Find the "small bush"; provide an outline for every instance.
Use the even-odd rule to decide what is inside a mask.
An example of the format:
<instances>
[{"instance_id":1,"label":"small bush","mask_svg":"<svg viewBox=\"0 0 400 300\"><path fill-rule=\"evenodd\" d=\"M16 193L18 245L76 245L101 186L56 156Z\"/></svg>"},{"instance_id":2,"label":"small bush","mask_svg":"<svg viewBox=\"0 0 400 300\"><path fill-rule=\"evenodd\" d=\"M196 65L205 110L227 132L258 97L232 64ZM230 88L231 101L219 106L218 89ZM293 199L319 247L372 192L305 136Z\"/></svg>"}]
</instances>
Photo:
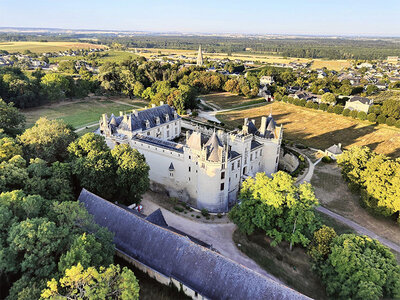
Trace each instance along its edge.
<instances>
[{"instance_id":1,"label":"small bush","mask_svg":"<svg viewBox=\"0 0 400 300\"><path fill-rule=\"evenodd\" d=\"M392 117L388 117L386 120L386 124L389 126L394 126L396 123L396 119Z\"/></svg>"},{"instance_id":2,"label":"small bush","mask_svg":"<svg viewBox=\"0 0 400 300\"><path fill-rule=\"evenodd\" d=\"M346 116L350 116L350 111L351 113L350 109L344 109L342 113L342 115L348 117Z\"/></svg>"},{"instance_id":3,"label":"small bush","mask_svg":"<svg viewBox=\"0 0 400 300\"><path fill-rule=\"evenodd\" d=\"M175 207L174 205L174 209L179 212L183 212L184 210L185 209L181 207L176 205Z\"/></svg>"},{"instance_id":4,"label":"small bush","mask_svg":"<svg viewBox=\"0 0 400 300\"><path fill-rule=\"evenodd\" d=\"M375 123L376 121L376 114L374 113L369 113L367 117L367 120L372 123Z\"/></svg>"},{"instance_id":5,"label":"small bush","mask_svg":"<svg viewBox=\"0 0 400 300\"><path fill-rule=\"evenodd\" d=\"M361 120L366 120L367 118L367 114L365 112L361 111L359 113L358 111L357 118Z\"/></svg>"},{"instance_id":6,"label":"small bush","mask_svg":"<svg viewBox=\"0 0 400 300\"><path fill-rule=\"evenodd\" d=\"M222 214L220 213L218 213L217 216L218 218L222 218Z\"/></svg>"},{"instance_id":7,"label":"small bush","mask_svg":"<svg viewBox=\"0 0 400 300\"><path fill-rule=\"evenodd\" d=\"M384 124L386 123L386 119L385 115L382 115L382 114L378 116L376 120L378 124Z\"/></svg>"},{"instance_id":8,"label":"small bush","mask_svg":"<svg viewBox=\"0 0 400 300\"><path fill-rule=\"evenodd\" d=\"M334 113L334 106L330 105L327 109L327 112L330 113Z\"/></svg>"},{"instance_id":9,"label":"small bush","mask_svg":"<svg viewBox=\"0 0 400 300\"><path fill-rule=\"evenodd\" d=\"M201 216L197 215L196 214L196 218L199 219L201 218Z\"/></svg>"},{"instance_id":10,"label":"small bush","mask_svg":"<svg viewBox=\"0 0 400 300\"><path fill-rule=\"evenodd\" d=\"M207 209L202 209L201 212L201 214L205 217L209 216L209 213Z\"/></svg>"},{"instance_id":11,"label":"small bush","mask_svg":"<svg viewBox=\"0 0 400 300\"><path fill-rule=\"evenodd\" d=\"M293 104L295 99L291 97L288 97L288 101L287 102L291 104Z\"/></svg>"},{"instance_id":12,"label":"small bush","mask_svg":"<svg viewBox=\"0 0 400 300\"><path fill-rule=\"evenodd\" d=\"M306 105L307 101L305 99L301 99L299 102L299 106L305 107L304 106Z\"/></svg>"},{"instance_id":13,"label":"small bush","mask_svg":"<svg viewBox=\"0 0 400 300\"><path fill-rule=\"evenodd\" d=\"M354 119L356 119L358 115L358 111L354 110L353 109L350 113L350 116Z\"/></svg>"},{"instance_id":14,"label":"small bush","mask_svg":"<svg viewBox=\"0 0 400 300\"><path fill-rule=\"evenodd\" d=\"M288 100L288 96L286 95L283 96L281 101L285 102L285 104Z\"/></svg>"},{"instance_id":15,"label":"small bush","mask_svg":"<svg viewBox=\"0 0 400 300\"><path fill-rule=\"evenodd\" d=\"M313 107L311 108L315 109L318 109L319 108L319 104L315 102L314 104L313 102Z\"/></svg>"},{"instance_id":16,"label":"small bush","mask_svg":"<svg viewBox=\"0 0 400 300\"><path fill-rule=\"evenodd\" d=\"M395 127L400 128L400 120L397 120L395 124Z\"/></svg>"},{"instance_id":17,"label":"small bush","mask_svg":"<svg viewBox=\"0 0 400 300\"><path fill-rule=\"evenodd\" d=\"M191 217L194 217L194 214L191 214Z\"/></svg>"},{"instance_id":18,"label":"small bush","mask_svg":"<svg viewBox=\"0 0 400 300\"><path fill-rule=\"evenodd\" d=\"M340 105L336 105L334 108L334 113L339 115L343 113L344 107Z\"/></svg>"},{"instance_id":19,"label":"small bush","mask_svg":"<svg viewBox=\"0 0 400 300\"><path fill-rule=\"evenodd\" d=\"M322 162L327 163L332 163L333 161L333 159L332 158L328 156L324 156L322 159Z\"/></svg>"},{"instance_id":20,"label":"small bush","mask_svg":"<svg viewBox=\"0 0 400 300\"><path fill-rule=\"evenodd\" d=\"M205 219L210 220L210 217L208 216L205 217L207 218Z\"/></svg>"},{"instance_id":21,"label":"small bush","mask_svg":"<svg viewBox=\"0 0 400 300\"><path fill-rule=\"evenodd\" d=\"M191 116L196 117L198 116L198 112L197 111L193 111L191 115Z\"/></svg>"},{"instance_id":22,"label":"small bush","mask_svg":"<svg viewBox=\"0 0 400 300\"><path fill-rule=\"evenodd\" d=\"M177 204L179 200L177 199L179 198L174 197L170 197L169 199L173 204Z\"/></svg>"},{"instance_id":23,"label":"small bush","mask_svg":"<svg viewBox=\"0 0 400 300\"><path fill-rule=\"evenodd\" d=\"M329 106L325 103L321 103L320 105L319 103L319 110L326 111L327 111L328 107Z\"/></svg>"},{"instance_id":24,"label":"small bush","mask_svg":"<svg viewBox=\"0 0 400 300\"><path fill-rule=\"evenodd\" d=\"M313 102L312 101L308 101L305 105L306 108L313 108Z\"/></svg>"}]
</instances>

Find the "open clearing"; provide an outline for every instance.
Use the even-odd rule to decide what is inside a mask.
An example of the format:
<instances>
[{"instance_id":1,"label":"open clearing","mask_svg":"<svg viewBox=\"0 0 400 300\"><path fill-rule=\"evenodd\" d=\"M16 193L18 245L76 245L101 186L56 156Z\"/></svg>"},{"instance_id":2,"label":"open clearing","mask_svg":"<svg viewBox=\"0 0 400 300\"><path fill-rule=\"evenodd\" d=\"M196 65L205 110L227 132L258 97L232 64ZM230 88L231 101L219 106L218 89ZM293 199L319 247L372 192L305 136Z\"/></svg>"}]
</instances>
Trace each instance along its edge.
<instances>
[{"instance_id":1,"label":"open clearing","mask_svg":"<svg viewBox=\"0 0 400 300\"><path fill-rule=\"evenodd\" d=\"M236 127L243 124L243 118L252 118L256 119L256 125L259 126L261 116L267 116L271 111L278 125L283 125L284 129L284 138L298 142L310 147L321 149L325 149L335 143L340 143L347 148L355 145L362 146L368 146L374 151L394 157L400 157L400 129L383 125L376 125L365 121L355 120L350 117L346 117L325 112L296 106L291 104L280 102L276 102L253 108L230 111L217 114L217 118L230 127Z\"/></svg>"},{"instance_id":2,"label":"open clearing","mask_svg":"<svg viewBox=\"0 0 400 300\"><path fill-rule=\"evenodd\" d=\"M51 52L62 51L71 49L75 50L79 49L102 48L107 48L103 45L100 45L87 43L73 42L39 42L31 41L27 42L4 42L0 43L0 50L5 50L9 52L22 52L26 50L30 50L31 52L38 53Z\"/></svg>"},{"instance_id":3,"label":"open clearing","mask_svg":"<svg viewBox=\"0 0 400 300\"><path fill-rule=\"evenodd\" d=\"M264 99L262 97L250 99L243 96L233 94L228 92L223 92L225 93L216 93L199 96L199 98L211 103L215 104L222 109L228 109L237 106L244 105L248 105Z\"/></svg>"},{"instance_id":4,"label":"open clearing","mask_svg":"<svg viewBox=\"0 0 400 300\"><path fill-rule=\"evenodd\" d=\"M76 101L66 101L62 102L30 109L26 109L22 111L26 118L26 126L29 127L33 125L40 117L46 117L50 119L62 119L76 128L82 127L91 123L98 121L103 113L119 115L119 111L126 111L134 109L132 105L144 107L144 103L136 100L132 100L125 98L114 98L106 99L94 97Z\"/></svg>"},{"instance_id":5,"label":"open clearing","mask_svg":"<svg viewBox=\"0 0 400 300\"><path fill-rule=\"evenodd\" d=\"M396 222L385 217L372 215L365 209L361 207L358 194L351 193L346 183L341 176L340 169L336 164L332 164L319 163L315 167L311 183L315 189L315 193L321 204L325 207L355 222L380 236L400 245L400 229Z\"/></svg>"}]
</instances>

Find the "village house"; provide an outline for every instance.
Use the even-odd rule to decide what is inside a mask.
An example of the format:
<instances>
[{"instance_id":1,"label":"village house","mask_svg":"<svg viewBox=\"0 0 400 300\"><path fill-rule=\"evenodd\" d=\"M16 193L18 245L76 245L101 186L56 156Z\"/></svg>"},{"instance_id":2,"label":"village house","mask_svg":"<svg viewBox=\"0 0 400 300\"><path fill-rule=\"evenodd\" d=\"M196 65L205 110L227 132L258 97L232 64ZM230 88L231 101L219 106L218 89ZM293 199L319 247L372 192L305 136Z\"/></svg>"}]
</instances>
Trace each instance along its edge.
<instances>
[{"instance_id":1,"label":"village house","mask_svg":"<svg viewBox=\"0 0 400 300\"><path fill-rule=\"evenodd\" d=\"M204 243L169 226L165 220L161 211L157 210L147 217L125 207L111 203L83 189L78 199L94 218L95 222L99 225L105 227L114 234L114 241L117 255L124 259L159 282L168 286L172 285L193 299L308 299L308 297L286 286L241 265L213 250Z\"/></svg>"},{"instance_id":2,"label":"village house","mask_svg":"<svg viewBox=\"0 0 400 300\"><path fill-rule=\"evenodd\" d=\"M182 122L181 118L171 106L162 104L139 112L135 110L131 113L122 113L117 117L113 115L108 118L106 114L102 116L98 133L104 136L109 147L113 149L114 145L125 143L136 149L145 156L147 162L150 167L149 175L152 189L158 191L164 191L173 197L177 197L197 209L205 209L215 213L228 211L236 202L241 182L249 176L253 176L259 172L265 172L268 176L277 171L283 131L282 126L278 127L272 116L262 118L258 129L254 120L245 119L243 129L227 132L195 126L188 121ZM181 137L181 130L184 123L187 130L185 136ZM172 140L180 137L185 140L177 143Z\"/></svg>"},{"instance_id":3,"label":"village house","mask_svg":"<svg viewBox=\"0 0 400 300\"><path fill-rule=\"evenodd\" d=\"M369 109L373 104L373 100L365 97L361 97L358 96L354 97L350 98L352 99L347 100L345 105L345 109L360 111L367 113L368 113Z\"/></svg>"}]
</instances>

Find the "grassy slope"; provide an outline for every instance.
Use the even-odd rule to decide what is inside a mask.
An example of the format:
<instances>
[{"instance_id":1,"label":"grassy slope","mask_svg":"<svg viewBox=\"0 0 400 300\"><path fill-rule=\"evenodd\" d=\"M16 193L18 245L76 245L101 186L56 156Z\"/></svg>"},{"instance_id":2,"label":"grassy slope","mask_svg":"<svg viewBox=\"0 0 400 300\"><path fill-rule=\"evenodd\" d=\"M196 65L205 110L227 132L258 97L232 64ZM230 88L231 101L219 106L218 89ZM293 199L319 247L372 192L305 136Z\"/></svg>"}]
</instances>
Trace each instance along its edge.
<instances>
[{"instance_id":1,"label":"grassy slope","mask_svg":"<svg viewBox=\"0 0 400 300\"><path fill-rule=\"evenodd\" d=\"M47 117L50 119L62 119L76 128L98 121L103 113L119 115L119 111L126 111L134 109L131 106L114 102L109 100L103 100L103 101L91 99L92 100L87 100L70 102L60 103L52 105L23 110L27 122L26 126L28 127L33 125L35 121L41 117Z\"/></svg>"},{"instance_id":2,"label":"grassy slope","mask_svg":"<svg viewBox=\"0 0 400 300\"><path fill-rule=\"evenodd\" d=\"M233 111L226 112L216 115L220 120L231 127L236 127L243 124L243 119L247 117L256 119L256 124L259 125L261 116L267 116L271 111L278 125L283 125L284 129L284 138L297 141L307 146L314 147L320 149L325 149L335 143L341 143L345 147L350 147L354 145L367 146L379 153L390 155L394 157L400 156L400 129L383 125L378 126L365 121L355 120L351 118L297 106L291 104L279 102L268 104L256 108L244 109L240 109Z\"/></svg>"}]
</instances>

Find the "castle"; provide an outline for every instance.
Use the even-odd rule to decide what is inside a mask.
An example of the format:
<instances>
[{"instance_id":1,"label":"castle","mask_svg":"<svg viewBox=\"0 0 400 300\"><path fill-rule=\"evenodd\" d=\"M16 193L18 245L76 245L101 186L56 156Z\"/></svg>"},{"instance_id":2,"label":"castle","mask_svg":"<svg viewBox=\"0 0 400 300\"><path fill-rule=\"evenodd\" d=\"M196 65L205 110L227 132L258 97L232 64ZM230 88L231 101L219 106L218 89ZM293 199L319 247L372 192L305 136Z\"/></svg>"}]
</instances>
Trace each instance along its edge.
<instances>
[{"instance_id":1,"label":"castle","mask_svg":"<svg viewBox=\"0 0 400 300\"><path fill-rule=\"evenodd\" d=\"M161 105L139 111L134 110L130 113L120 112L120 116L108 116L104 113L100 121L99 134L104 136L109 147L113 148L117 144L126 143L144 155L150 168L149 175L153 189L159 189L167 191L169 195L185 201L194 208L207 210L215 213L226 212L236 203L241 182L249 176L253 176L258 172L265 172L268 176L277 171L283 131L282 126L278 127L272 116L262 117L260 125L257 129L255 120L245 119L242 129L228 132L197 126L190 122L182 119L173 108L168 105L161 103ZM182 129L186 130L185 134L181 135ZM178 143L171 140L183 140Z\"/></svg>"}]
</instances>

